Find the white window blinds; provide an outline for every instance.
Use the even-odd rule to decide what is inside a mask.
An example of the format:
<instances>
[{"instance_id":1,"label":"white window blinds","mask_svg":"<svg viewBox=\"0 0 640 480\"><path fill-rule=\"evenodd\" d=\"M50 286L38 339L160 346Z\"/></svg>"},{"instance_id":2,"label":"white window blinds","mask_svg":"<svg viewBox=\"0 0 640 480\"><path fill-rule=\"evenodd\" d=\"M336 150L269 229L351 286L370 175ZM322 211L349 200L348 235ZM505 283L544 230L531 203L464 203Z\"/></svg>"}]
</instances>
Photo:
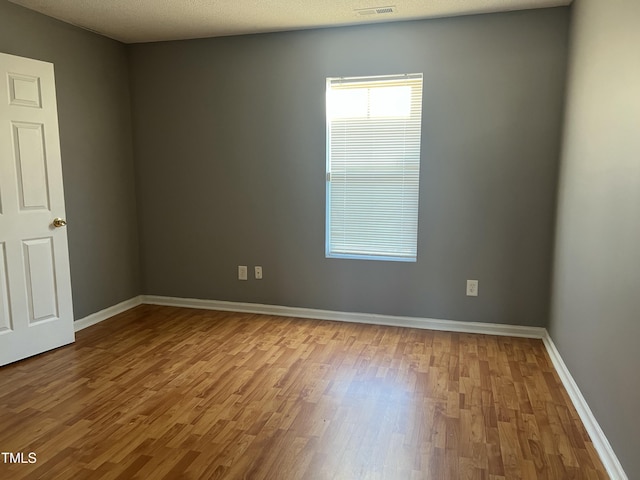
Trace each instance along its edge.
<instances>
[{"instance_id":1,"label":"white window blinds","mask_svg":"<svg viewBox=\"0 0 640 480\"><path fill-rule=\"evenodd\" d=\"M417 254L417 235L422 98L422 74L377 77L327 78L327 224L326 253L328 257L367 258L388 260L415 261Z\"/></svg>"}]
</instances>

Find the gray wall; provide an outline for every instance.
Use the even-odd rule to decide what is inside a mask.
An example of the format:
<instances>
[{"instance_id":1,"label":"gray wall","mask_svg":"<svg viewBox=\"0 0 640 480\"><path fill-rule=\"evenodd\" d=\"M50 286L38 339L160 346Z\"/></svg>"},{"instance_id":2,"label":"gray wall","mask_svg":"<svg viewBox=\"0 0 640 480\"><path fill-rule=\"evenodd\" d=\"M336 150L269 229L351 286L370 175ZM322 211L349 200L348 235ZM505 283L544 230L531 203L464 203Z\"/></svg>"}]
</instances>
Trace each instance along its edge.
<instances>
[{"instance_id":1,"label":"gray wall","mask_svg":"<svg viewBox=\"0 0 640 480\"><path fill-rule=\"evenodd\" d=\"M131 46L133 113L144 293L472 321L545 326L548 317L549 287L555 198L567 52L569 9L553 9L381 25L137 45ZM370 75L400 72L424 72L424 99L418 257L417 264L325 258L325 130L324 93L326 76ZM263 265L264 280L237 281L237 265ZM479 298L465 297L465 279L480 279Z\"/></svg>"},{"instance_id":2,"label":"gray wall","mask_svg":"<svg viewBox=\"0 0 640 480\"><path fill-rule=\"evenodd\" d=\"M0 0L0 51L54 63L55 70L63 172L67 215L74 311L77 319L140 294L137 223L132 152L131 116L126 47L119 43L55 20L7 2Z\"/></svg>"},{"instance_id":3,"label":"gray wall","mask_svg":"<svg viewBox=\"0 0 640 480\"><path fill-rule=\"evenodd\" d=\"M638 408L640 404L640 351L637 346L640 334L640 170L640 3L636 0L578 0L574 5L565 131L559 197L555 270L550 333L563 358L622 463L630 480L640 478L640 458L638 454L640 423Z\"/></svg>"}]
</instances>

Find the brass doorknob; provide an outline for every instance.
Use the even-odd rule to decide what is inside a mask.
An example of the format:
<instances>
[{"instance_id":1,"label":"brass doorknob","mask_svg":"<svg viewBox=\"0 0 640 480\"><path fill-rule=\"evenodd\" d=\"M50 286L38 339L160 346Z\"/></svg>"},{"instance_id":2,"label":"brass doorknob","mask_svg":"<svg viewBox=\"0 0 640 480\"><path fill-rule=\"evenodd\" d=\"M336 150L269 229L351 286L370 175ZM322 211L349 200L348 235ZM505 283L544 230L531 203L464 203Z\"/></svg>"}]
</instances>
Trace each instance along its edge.
<instances>
[{"instance_id":1,"label":"brass doorknob","mask_svg":"<svg viewBox=\"0 0 640 480\"><path fill-rule=\"evenodd\" d=\"M63 227L66 226L67 222L64 219L60 218L55 218L53 221L53 226L57 228Z\"/></svg>"}]
</instances>

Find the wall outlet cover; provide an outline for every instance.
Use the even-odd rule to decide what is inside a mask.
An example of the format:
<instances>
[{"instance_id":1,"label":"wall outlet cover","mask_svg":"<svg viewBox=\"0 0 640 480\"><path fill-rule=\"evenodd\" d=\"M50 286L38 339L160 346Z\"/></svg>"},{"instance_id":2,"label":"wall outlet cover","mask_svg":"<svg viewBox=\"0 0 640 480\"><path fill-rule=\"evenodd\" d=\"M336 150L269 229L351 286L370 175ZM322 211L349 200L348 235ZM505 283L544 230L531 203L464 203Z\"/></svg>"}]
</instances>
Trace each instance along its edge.
<instances>
[{"instance_id":1,"label":"wall outlet cover","mask_svg":"<svg viewBox=\"0 0 640 480\"><path fill-rule=\"evenodd\" d=\"M479 282L478 280L467 280L466 295L469 296L478 296L478 292Z\"/></svg>"},{"instance_id":2,"label":"wall outlet cover","mask_svg":"<svg viewBox=\"0 0 640 480\"><path fill-rule=\"evenodd\" d=\"M238 266L238 279L241 280L246 280L248 279L247 270L247 266Z\"/></svg>"}]
</instances>

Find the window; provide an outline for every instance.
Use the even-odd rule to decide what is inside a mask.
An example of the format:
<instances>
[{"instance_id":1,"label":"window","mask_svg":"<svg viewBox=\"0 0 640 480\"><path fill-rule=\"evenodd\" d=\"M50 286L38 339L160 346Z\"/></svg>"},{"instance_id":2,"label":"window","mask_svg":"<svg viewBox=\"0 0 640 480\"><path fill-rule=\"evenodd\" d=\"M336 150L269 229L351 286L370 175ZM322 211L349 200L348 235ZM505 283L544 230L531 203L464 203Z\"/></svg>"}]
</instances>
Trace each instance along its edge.
<instances>
[{"instance_id":1,"label":"window","mask_svg":"<svg viewBox=\"0 0 640 480\"><path fill-rule=\"evenodd\" d=\"M327 173L326 256L330 257L409 261L417 261L417 237L422 96L422 74L373 77L327 78Z\"/></svg>"}]
</instances>

